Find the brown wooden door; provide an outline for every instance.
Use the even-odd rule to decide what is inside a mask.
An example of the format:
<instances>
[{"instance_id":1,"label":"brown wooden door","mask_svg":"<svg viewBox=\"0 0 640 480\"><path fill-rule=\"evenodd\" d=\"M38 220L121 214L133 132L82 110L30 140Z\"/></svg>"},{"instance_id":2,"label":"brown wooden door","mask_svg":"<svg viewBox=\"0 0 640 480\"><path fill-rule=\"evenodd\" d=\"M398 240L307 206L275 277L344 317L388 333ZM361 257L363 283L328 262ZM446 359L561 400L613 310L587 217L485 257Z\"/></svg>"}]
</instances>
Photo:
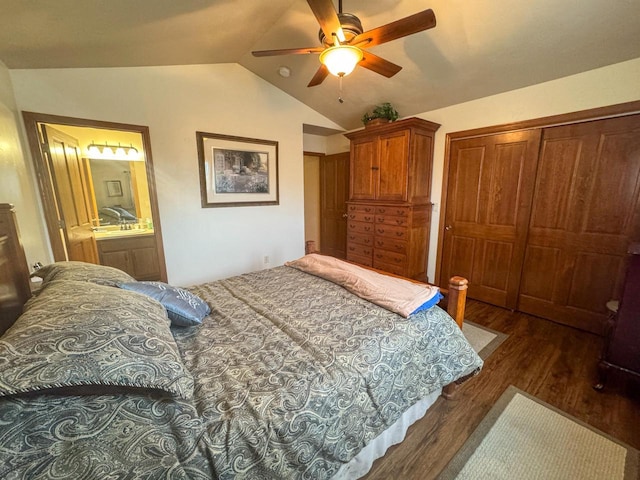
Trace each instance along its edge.
<instances>
[{"instance_id":1,"label":"brown wooden door","mask_svg":"<svg viewBox=\"0 0 640 480\"><path fill-rule=\"evenodd\" d=\"M383 201L391 201L395 202L407 200L407 175L409 156L409 130L405 130L381 136L380 135L378 161L374 169L378 177L377 181L378 185L376 199Z\"/></svg>"},{"instance_id":2,"label":"brown wooden door","mask_svg":"<svg viewBox=\"0 0 640 480\"><path fill-rule=\"evenodd\" d=\"M516 308L521 268L524 252L533 191L540 138L540 130L528 130L453 141L450 148L449 178L440 284L445 286L452 275L461 275L470 280L468 294L472 298L512 309Z\"/></svg>"},{"instance_id":3,"label":"brown wooden door","mask_svg":"<svg viewBox=\"0 0 640 480\"><path fill-rule=\"evenodd\" d=\"M321 231L320 243L322 253L342 259L346 258L347 224L347 210L346 203L349 193L349 152L325 156L320 159L320 171Z\"/></svg>"},{"instance_id":4,"label":"brown wooden door","mask_svg":"<svg viewBox=\"0 0 640 480\"><path fill-rule=\"evenodd\" d=\"M606 314L605 305L608 300L615 298L623 280L625 254L630 243L640 240L640 115L547 128L544 132L540 157L519 298L519 310L537 315L601 334Z\"/></svg>"},{"instance_id":5,"label":"brown wooden door","mask_svg":"<svg viewBox=\"0 0 640 480\"><path fill-rule=\"evenodd\" d=\"M74 138L48 125L43 125L43 138L50 156L53 174L54 187L57 195L58 209L66 245L68 259L99 264L96 241L92 229L92 210L85 170L82 163L78 141Z\"/></svg>"}]
</instances>

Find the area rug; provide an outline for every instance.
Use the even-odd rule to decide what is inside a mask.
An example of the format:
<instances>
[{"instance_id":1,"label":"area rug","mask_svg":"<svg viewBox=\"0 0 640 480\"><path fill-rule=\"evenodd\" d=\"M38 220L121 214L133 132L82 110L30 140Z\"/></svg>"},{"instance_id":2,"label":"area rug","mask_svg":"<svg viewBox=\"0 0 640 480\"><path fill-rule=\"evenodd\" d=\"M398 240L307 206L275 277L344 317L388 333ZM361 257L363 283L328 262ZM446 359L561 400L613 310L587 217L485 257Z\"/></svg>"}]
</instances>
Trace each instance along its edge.
<instances>
[{"instance_id":1,"label":"area rug","mask_svg":"<svg viewBox=\"0 0 640 480\"><path fill-rule=\"evenodd\" d=\"M527 479L638 480L640 455L639 451L514 387L510 385L440 475L438 480L491 479Z\"/></svg>"},{"instance_id":2,"label":"area rug","mask_svg":"<svg viewBox=\"0 0 640 480\"><path fill-rule=\"evenodd\" d=\"M509 335L490 329L467 320L466 319L463 323L462 331L465 336L471 345L478 354L484 360L500 346Z\"/></svg>"}]
</instances>

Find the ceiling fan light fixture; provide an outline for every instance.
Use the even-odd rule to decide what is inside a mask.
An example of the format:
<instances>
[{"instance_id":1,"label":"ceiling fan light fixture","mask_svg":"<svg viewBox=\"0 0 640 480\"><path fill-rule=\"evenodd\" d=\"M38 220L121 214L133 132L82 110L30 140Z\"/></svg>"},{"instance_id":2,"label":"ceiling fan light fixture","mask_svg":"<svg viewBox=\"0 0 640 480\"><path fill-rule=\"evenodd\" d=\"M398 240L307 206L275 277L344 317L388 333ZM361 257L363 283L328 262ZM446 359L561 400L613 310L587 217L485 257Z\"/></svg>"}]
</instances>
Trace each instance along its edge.
<instances>
[{"instance_id":1,"label":"ceiling fan light fixture","mask_svg":"<svg viewBox=\"0 0 640 480\"><path fill-rule=\"evenodd\" d=\"M350 74L358 63L363 59L363 54L362 50L356 47L347 45L339 45L325 49L321 54L319 58L321 63L325 65L331 74L341 77Z\"/></svg>"}]
</instances>

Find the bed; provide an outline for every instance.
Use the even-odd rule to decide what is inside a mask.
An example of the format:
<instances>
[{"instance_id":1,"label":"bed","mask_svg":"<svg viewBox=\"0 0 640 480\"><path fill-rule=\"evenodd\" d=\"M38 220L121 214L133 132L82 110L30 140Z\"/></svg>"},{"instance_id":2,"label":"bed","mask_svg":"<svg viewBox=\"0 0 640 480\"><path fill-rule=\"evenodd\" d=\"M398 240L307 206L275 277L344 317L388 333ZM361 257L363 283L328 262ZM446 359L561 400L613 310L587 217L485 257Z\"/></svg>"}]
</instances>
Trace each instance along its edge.
<instances>
[{"instance_id":1,"label":"bed","mask_svg":"<svg viewBox=\"0 0 640 480\"><path fill-rule=\"evenodd\" d=\"M298 265L282 266L182 289L170 289L191 307L141 292L146 287L117 269L74 262L60 262L35 273L43 278L42 287L25 303L24 312L0 339L0 478L45 478L68 479L101 478L244 479L324 479L359 478L389 445L401 441L409 425L422 416L444 389L477 373L483 364L450 316L436 305L405 317L351 293L345 287L301 270ZM448 300L452 311L464 306L460 297ZM201 323L190 324L194 311L201 315Z\"/></svg>"}]
</instances>

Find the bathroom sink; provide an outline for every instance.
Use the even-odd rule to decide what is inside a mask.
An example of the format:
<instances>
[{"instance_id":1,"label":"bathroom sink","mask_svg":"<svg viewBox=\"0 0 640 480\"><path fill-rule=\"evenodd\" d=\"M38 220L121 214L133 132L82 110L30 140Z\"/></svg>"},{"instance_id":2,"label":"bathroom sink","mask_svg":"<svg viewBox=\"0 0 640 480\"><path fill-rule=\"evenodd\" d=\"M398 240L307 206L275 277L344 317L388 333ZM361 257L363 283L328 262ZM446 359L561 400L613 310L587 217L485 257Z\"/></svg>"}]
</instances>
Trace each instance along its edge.
<instances>
[{"instance_id":1,"label":"bathroom sink","mask_svg":"<svg viewBox=\"0 0 640 480\"><path fill-rule=\"evenodd\" d=\"M97 240L106 238L110 238L141 235L152 234L154 230L150 229L143 228L141 229L122 230L118 229L109 230L103 229L99 229L93 232Z\"/></svg>"}]
</instances>

